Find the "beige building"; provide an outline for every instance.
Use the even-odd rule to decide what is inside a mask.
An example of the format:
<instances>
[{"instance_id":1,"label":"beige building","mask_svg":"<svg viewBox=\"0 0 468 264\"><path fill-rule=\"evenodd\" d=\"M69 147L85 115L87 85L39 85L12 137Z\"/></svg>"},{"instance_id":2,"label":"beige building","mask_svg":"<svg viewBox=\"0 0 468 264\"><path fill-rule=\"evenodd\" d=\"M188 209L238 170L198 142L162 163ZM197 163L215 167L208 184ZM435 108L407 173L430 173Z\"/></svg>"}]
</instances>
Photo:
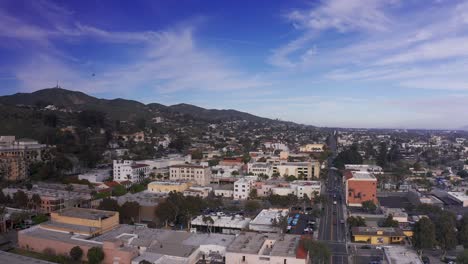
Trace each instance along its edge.
<instances>
[{"instance_id":1,"label":"beige building","mask_svg":"<svg viewBox=\"0 0 468 264\"><path fill-rule=\"evenodd\" d=\"M308 144L300 147L300 152L315 152L313 153L319 152L323 152L325 148L325 145L323 144Z\"/></svg>"},{"instance_id":2,"label":"beige building","mask_svg":"<svg viewBox=\"0 0 468 264\"><path fill-rule=\"evenodd\" d=\"M46 145L40 144L36 140L28 139L17 139L13 136L0 136L0 157L11 156L18 156L23 158L27 161L42 161L42 155L45 149L46 149Z\"/></svg>"},{"instance_id":3,"label":"beige building","mask_svg":"<svg viewBox=\"0 0 468 264\"><path fill-rule=\"evenodd\" d=\"M169 170L170 174L170 180L175 181L181 181L179 180L187 181L191 181L199 185L205 186L210 183L211 179L211 172L210 167L206 166L189 164L184 164L182 165L177 165L171 166Z\"/></svg>"},{"instance_id":4,"label":"beige building","mask_svg":"<svg viewBox=\"0 0 468 264\"><path fill-rule=\"evenodd\" d=\"M16 181L23 180L27 178L27 166L24 158L23 158L19 156L4 156L0 157L0 176L4 179L8 181Z\"/></svg>"},{"instance_id":5,"label":"beige building","mask_svg":"<svg viewBox=\"0 0 468 264\"><path fill-rule=\"evenodd\" d=\"M319 178L320 174L320 162L313 160L315 161L303 162L285 162L278 164L273 165L273 174L277 173L281 176L288 176L292 175L299 179L308 180L315 178Z\"/></svg>"},{"instance_id":6,"label":"beige building","mask_svg":"<svg viewBox=\"0 0 468 264\"><path fill-rule=\"evenodd\" d=\"M147 187L149 192L166 194L170 192L183 192L187 189L192 185L191 182L169 181L155 181L150 183L149 183Z\"/></svg>"},{"instance_id":7,"label":"beige building","mask_svg":"<svg viewBox=\"0 0 468 264\"><path fill-rule=\"evenodd\" d=\"M119 224L119 213L117 212L92 209L78 208L70 208L59 211L50 213L51 220L40 225L44 228L57 231L72 232L76 234L91 235L102 234L118 226Z\"/></svg>"}]
</instances>

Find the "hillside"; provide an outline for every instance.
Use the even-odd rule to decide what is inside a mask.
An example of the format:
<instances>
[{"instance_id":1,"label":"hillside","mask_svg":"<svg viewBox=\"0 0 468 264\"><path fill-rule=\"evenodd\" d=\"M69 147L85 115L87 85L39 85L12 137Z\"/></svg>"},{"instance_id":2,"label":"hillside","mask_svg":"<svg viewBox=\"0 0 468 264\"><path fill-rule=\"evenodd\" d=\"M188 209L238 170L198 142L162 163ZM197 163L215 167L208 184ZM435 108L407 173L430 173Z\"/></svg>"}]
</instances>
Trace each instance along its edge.
<instances>
[{"instance_id":1,"label":"hillside","mask_svg":"<svg viewBox=\"0 0 468 264\"><path fill-rule=\"evenodd\" d=\"M4 96L0 96L0 105L12 107L21 106L29 106L39 108L52 104L58 107L75 111L90 110L95 110L103 112L111 119L116 120L133 120L137 118L150 118L155 115L155 112L159 112L162 116L168 115L181 114L190 116L194 119L209 121L218 121L245 120L257 122L270 121L275 122L277 121L230 109L228 110L207 109L188 104L180 104L169 106L157 103L153 103L146 105L136 101L124 99L99 99L77 91L72 91L60 88L49 88L30 93L20 93Z\"/></svg>"}]
</instances>

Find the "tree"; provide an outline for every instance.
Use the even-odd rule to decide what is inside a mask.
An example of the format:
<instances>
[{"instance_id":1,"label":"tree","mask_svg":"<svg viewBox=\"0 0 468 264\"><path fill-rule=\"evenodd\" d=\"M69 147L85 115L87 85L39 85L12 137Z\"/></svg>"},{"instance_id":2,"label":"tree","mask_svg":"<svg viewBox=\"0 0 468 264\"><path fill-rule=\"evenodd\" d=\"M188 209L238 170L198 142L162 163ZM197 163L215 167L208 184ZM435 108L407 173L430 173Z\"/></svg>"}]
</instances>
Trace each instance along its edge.
<instances>
[{"instance_id":1,"label":"tree","mask_svg":"<svg viewBox=\"0 0 468 264\"><path fill-rule=\"evenodd\" d=\"M214 223L214 221L212 217L211 216L207 216L203 215L202 217L202 221L206 224L207 224L208 230L210 234L211 232L211 228Z\"/></svg>"},{"instance_id":2,"label":"tree","mask_svg":"<svg viewBox=\"0 0 468 264\"><path fill-rule=\"evenodd\" d=\"M382 167L386 167L387 163L387 156L388 148L386 143L385 142L381 142L379 146L379 150L376 161L377 161L377 165L381 166Z\"/></svg>"},{"instance_id":3,"label":"tree","mask_svg":"<svg viewBox=\"0 0 468 264\"><path fill-rule=\"evenodd\" d=\"M14 201L16 206L20 208L26 208L28 204L29 200L27 195L26 195L24 191L20 190L19 190L13 195L13 199Z\"/></svg>"},{"instance_id":4,"label":"tree","mask_svg":"<svg viewBox=\"0 0 468 264\"><path fill-rule=\"evenodd\" d=\"M101 263L102 260L104 260L104 254L103 250L99 247L93 247L89 249L87 254L88 262L88 263L92 264L96 264Z\"/></svg>"},{"instance_id":5,"label":"tree","mask_svg":"<svg viewBox=\"0 0 468 264\"><path fill-rule=\"evenodd\" d=\"M126 194L127 192L126 188L124 186L119 184L114 187L113 186L112 194L115 196L121 196Z\"/></svg>"},{"instance_id":6,"label":"tree","mask_svg":"<svg viewBox=\"0 0 468 264\"><path fill-rule=\"evenodd\" d=\"M459 243L463 245L466 248L468 248L468 214L465 214L461 220L460 223L460 225L458 233L458 239Z\"/></svg>"},{"instance_id":7,"label":"tree","mask_svg":"<svg viewBox=\"0 0 468 264\"><path fill-rule=\"evenodd\" d=\"M413 229L414 234L413 235L413 244L416 249L419 250L421 255L422 255L422 250L427 249L432 249L434 246L436 242L435 227L434 223L427 217L423 217L416 223Z\"/></svg>"},{"instance_id":8,"label":"tree","mask_svg":"<svg viewBox=\"0 0 468 264\"><path fill-rule=\"evenodd\" d=\"M351 216L347 218L347 223L349 228L351 229L353 227L362 227L366 226L366 224L365 219L360 216Z\"/></svg>"},{"instance_id":9,"label":"tree","mask_svg":"<svg viewBox=\"0 0 468 264\"><path fill-rule=\"evenodd\" d=\"M287 231L288 223L288 216L286 215L280 215L280 216L276 218L272 218L271 220L272 226L278 229L279 229L280 233L284 233Z\"/></svg>"},{"instance_id":10,"label":"tree","mask_svg":"<svg viewBox=\"0 0 468 264\"><path fill-rule=\"evenodd\" d=\"M78 246L76 246L71 249L69 254L72 259L72 260L76 261L80 261L83 255L83 250Z\"/></svg>"},{"instance_id":11,"label":"tree","mask_svg":"<svg viewBox=\"0 0 468 264\"><path fill-rule=\"evenodd\" d=\"M103 210L112 211L116 211L116 212L120 210L120 207L116 200L109 198L104 198L100 203L98 207L98 209Z\"/></svg>"},{"instance_id":12,"label":"tree","mask_svg":"<svg viewBox=\"0 0 468 264\"><path fill-rule=\"evenodd\" d=\"M249 195L249 199L250 199L254 200L258 198L258 196L257 189L254 189L254 188L250 191Z\"/></svg>"},{"instance_id":13,"label":"tree","mask_svg":"<svg viewBox=\"0 0 468 264\"><path fill-rule=\"evenodd\" d=\"M358 150L357 145L352 145L350 148L342 151L338 154L334 161L334 166L338 168L343 169L345 164L362 164L363 162L362 156L359 154Z\"/></svg>"},{"instance_id":14,"label":"tree","mask_svg":"<svg viewBox=\"0 0 468 264\"><path fill-rule=\"evenodd\" d=\"M39 195L39 194L34 193L36 194L34 194L32 195L31 200L31 202L30 200L32 206L37 210L39 208L40 208L42 201Z\"/></svg>"},{"instance_id":15,"label":"tree","mask_svg":"<svg viewBox=\"0 0 468 264\"><path fill-rule=\"evenodd\" d=\"M119 211L120 219L121 222L123 223L130 224L139 221L139 213L140 205L136 202L125 202L121 207Z\"/></svg>"},{"instance_id":16,"label":"tree","mask_svg":"<svg viewBox=\"0 0 468 264\"><path fill-rule=\"evenodd\" d=\"M461 171L458 171L457 175L463 178L467 178L468 176L468 171L464 170L459 170Z\"/></svg>"},{"instance_id":17,"label":"tree","mask_svg":"<svg viewBox=\"0 0 468 264\"><path fill-rule=\"evenodd\" d=\"M399 227L399 222L393 219L393 215L391 214L389 214L385 220L383 222L381 226L384 227Z\"/></svg>"},{"instance_id":18,"label":"tree","mask_svg":"<svg viewBox=\"0 0 468 264\"><path fill-rule=\"evenodd\" d=\"M256 211L261 208L261 206L258 201L252 200L248 200L247 202L246 200L245 206L245 210L248 212L252 213Z\"/></svg>"},{"instance_id":19,"label":"tree","mask_svg":"<svg viewBox=\"0 0 468 264\"><path fill-rule=\"evenodd\" d=\"M311 258L312 263L326 263L330 262L331 252L327 245L321 242L307 239L306 240L302 240L302 247L308 251Z\"/></svg>"},{"instance_id":20,"label":"tree","mask_svg":"<svg viewBox=\"0 0 468 264\"><path fill-rule=\"evenodd\" d=\"M377 207L375 203L371 200L367 200L367 201L362 202L362 207L365 211L369 212L373 212L372 213L376 211Z\"/></svg>"},{"instance_id":21,"label":"tree","mask_svg":"<svg viewBox=\"0 0 468 264\"><path fill-rule=\"evenodd\" d=\"M463 264L468 264L468 249L465 249L464 251L457 256L456 263Z\"/></svg>"},{"instance_id":22,"label":"tree","mask_svg":"<svg viewBox=\"0 0 468 264\"><path fill-rule=\"evenodd\" d=\"M436 233L436 237L439 244L444 251L445 252L454 248L457 244L457 239L455 227L456 227L456 220L454 214L446 211L442 211L440 215L435 219Z\"/></svg>"}]
</instances>

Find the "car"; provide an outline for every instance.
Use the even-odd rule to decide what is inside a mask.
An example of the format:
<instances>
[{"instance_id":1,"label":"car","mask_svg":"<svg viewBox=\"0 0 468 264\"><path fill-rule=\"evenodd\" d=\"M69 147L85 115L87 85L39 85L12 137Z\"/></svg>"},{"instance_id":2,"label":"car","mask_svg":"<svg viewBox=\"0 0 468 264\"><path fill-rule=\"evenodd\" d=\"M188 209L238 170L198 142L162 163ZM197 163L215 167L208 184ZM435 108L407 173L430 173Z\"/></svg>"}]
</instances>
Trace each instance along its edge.
<instances>
[{"instance_id":1,"label":"car","mask_svg":"<svg viewBox=\"0 0 468 264\"><path fill-rule=\"evenodd\" d=\"M428 256L423 256L422 258L422 262L425 264L430 264L430 260Z\"/></svg>"},{"instance_id":2,"label":"car","mask_svg":"<svg viewBox=\"0 0 468 264\"><path fill-rule=\"evenodd\" d=\"M378 250L383 250L383 247L381 246L376 246L375 248Z\"/></svg>"},{"instance_id":3,"label":"car","mask_svg":"<svg viewBox=\"0 0 468 264\"><path fill-rule=\"evenodd\" d=\"M371 246L367 245L363 245L362 247L361 245L361 249L371 249Z\"/></svg>"},{"instance_id":4,"label":"car","mask_svg":"<svg viewBox=\"0 0 468 264\"><path fill-rule=\"evenodd\" d=\"M345 222L342 218L340 221L341 224L344 224Z\"/></svg>"},{"instance_id":5,"label":"car","mask_svg":"<svg viewBox=\"0 0 468 264\"><path fill-rule=\"evenodd\" d=\"M337 201L334 201L333 204L336 205L337 203Z\"/></svg>"},{"instance_id":6,"label":"car","mask_svg":"<svg viewBox=\"0 0 468 264\"><path fill-rule=\"evenodd\" d=\"M336 211L333 211L333 215L336 215Z\"/></svg>"}]
</instances>

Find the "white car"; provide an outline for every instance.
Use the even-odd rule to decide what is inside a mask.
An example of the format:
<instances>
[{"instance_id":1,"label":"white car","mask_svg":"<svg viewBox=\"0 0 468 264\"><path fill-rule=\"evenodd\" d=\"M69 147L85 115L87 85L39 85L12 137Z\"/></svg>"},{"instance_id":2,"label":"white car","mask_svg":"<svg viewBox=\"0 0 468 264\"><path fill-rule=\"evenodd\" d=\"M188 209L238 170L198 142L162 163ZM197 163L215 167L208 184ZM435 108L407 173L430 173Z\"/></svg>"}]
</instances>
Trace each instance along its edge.
<instances>
[{"instance_id":1,"label":"white car","mask_svg":"<svg viewBox=\"0 0 468 264\"><path fill-rule=\"evenodd\" d=\"M338 203L335 201L332 203L335 205Z\"/></svg>"}]
</instances>

